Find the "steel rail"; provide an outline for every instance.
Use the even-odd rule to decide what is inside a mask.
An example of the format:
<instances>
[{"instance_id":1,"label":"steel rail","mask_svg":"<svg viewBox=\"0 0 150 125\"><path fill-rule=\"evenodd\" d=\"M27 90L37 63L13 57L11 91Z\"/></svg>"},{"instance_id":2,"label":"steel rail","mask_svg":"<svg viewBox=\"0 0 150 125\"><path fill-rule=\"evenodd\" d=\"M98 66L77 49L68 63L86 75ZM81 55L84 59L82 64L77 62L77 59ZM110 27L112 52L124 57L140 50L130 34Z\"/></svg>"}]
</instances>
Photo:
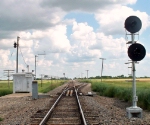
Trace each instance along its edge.
<instances>
[{"instance_id":1,"label":"steel rail","mask_svg":"<svg viewBox=\"0 0 150 125\"><path fill-rule=\"evenodd\" d=\"M57 99L50 109L47 113L43 119L40 123L39 125L44 125L45 123L48 119L51 114L51 113L55 107L58 103L65 91L67 91L69 88L66 87L65 89Z\"/></svg>"},{"instance_id":2,"label":"steel rail","mask_svg":"<svg viewBox=\"0 0 150 125\"><path fill-rule=\"evenodd\" d=\"M82 83L84 84L80 86L77 88L77 92L78 90L78 89L82 87L88 85L84 83Z\"/></svg>"},{"instance_id":3,"label":"steel rail","mask_svg":"<svg viewBox=\"0 0 150 125\"><path fill-rule=\"evenodd\" d=\"M76 97L80 111L81 115L84 125L87 125L83 111L78 97L77 92L78 88L77 91L74 85L76 96Z\"/></svg>"},{"instance_id":4,"label":"steel rail","mask_svg":"<svg viewBox=\"0 0 150 125\"><path fill-rule=\"evenodd\" d=\"M40 123L39 125L45 125L46 121L50 118L49 117L51 114L53 110L56 106L60 100L62 96L65 92L66 91L71 88L73 87L66 87L59 97L57 99L50 109L47 113L43 119ZM81 106L77 93L78 89L77 91L74 85L74 87L76 95L77 102L78 104L81 115L84 125L87 125L84 115L83 111L81 107Z\"/></svg>"}]
</instances>

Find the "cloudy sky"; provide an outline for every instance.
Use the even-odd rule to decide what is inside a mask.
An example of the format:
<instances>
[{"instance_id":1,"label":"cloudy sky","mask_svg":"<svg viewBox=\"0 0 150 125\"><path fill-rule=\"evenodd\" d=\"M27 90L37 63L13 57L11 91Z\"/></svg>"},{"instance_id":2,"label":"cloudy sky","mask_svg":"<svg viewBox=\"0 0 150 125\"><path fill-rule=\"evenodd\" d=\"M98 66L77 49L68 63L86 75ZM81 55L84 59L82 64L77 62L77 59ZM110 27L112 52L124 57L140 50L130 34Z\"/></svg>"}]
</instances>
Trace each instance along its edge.
<instances>
[{"instance_id":1,"label":"cloudy sky","mask_svg":"<svg viewBox=\"0 0 150 125\"><path fill-rule=\"evenodd\" d=\"M131 37L125 35L127 31L124 28L125 19L130 16L138 16L142 22L142 27L138 35L135 36L136 41L145 46L146 50L146 57L136 65L136 76L150 76L150 41L150 7L149 9L150 1L148 0L35 0L1 0L0 7L0 78L6 78L3 70L16 70L16 48L12 47L18 36L20 37L19 44L19 73L23 69L27 72L27 65L29 65L29 70L35 70L35 54L37 61L37 77L40 77L40 74L63 77L63 72L68 77L72 78L77 77L85 77L87 74L86 70L89 70L88 75L91 76L101 76L101 70L102 60L98 58L107 58L104 61L104 66L103 75L117 76L122 74L128 76L131 71L125 63L129 60L127 53L128 47L129 45L125 43L131 40ZM46 55L39 55L44 54Z\"/></svg>"}]
</instances>

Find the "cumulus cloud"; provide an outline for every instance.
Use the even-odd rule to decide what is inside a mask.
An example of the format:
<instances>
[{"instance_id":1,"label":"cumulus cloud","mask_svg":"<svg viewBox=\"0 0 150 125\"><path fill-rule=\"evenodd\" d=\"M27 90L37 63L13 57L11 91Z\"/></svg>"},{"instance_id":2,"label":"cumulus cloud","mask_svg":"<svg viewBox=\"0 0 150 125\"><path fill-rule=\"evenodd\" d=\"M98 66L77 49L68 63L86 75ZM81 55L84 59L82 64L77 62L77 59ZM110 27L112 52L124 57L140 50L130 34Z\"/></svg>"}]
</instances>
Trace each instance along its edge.
<instances>
[{"instance_id":1,"label":"cumulus cloud","mask_svg":"<svg viewBox=\"0 0 150 125\"><path fill-rule=\"evenodd\" d=\"M50 0L46 0L41 3L43 5L41 6L53 7L57 7L61 8L65 11L73 11L77 10L78 11L83 11L90 12L97 11L95 10L102 8L100 9L108 8L113 5L120 4L124 4L124 5L128 4L132 4L136 3L137 0L125 0L127 1L123 0L98 0L100 1L96 0L81 0L83 1L79 0L75 0L77 1L71 0L62 0L64 1L60 0L52 0L48 1Z\"/></svg>"},{"instance_id":2,"label":"cumulus cloud","mask_svg":"<svg viewBox=\"0 0 150 125\"><path fill-rule=\"evenodd\" d=\"M66 35L66 25L62 24L63 25L57 25L48 29L44 30L32 30L32 32L22 32L18 33L20 37L20 41L19 42L21 47L24 48L31 48L33 49L35 53L40 52L53 53L58 53L65 52L69 51L70 47L70 43Z\"/></svg>"},{"instance_id":3,"label":"cumulus cloud","mask_svg":"<svg viewBox=\"0 0 150 125\"><path fill-rule=\"evenodd\" d=\"M39 38L38 48L35 49L38 49L38 51L45 51L46 49L46 52L51 53L60 53L69 51L70 47L70 43L66 35L66 26L64 25L60 25L56 26L48 30L38 33L40 32L37 32L33 33L33 38L37 35ZM41 34L42 36L42 37L40 36Z\"/></svg>"},{"instance_id":4,"label":"cumulus cloud","mask_svg":"<svg viewBox=\"0 0 150 125\"><path fill-rule=\"evenodd\" d=\"M0 49L5 49L5 50L9 48L13 48L13 42L16 40L12 39L4 39L0 40Z\"/></svg>"},{"instance_id":5,"label":"cumulus cloud","mask_svg":"<svg viewBox=\"0 0 150 125\"><path fill-rule=\"evenodd\" d=\"M0 69L4 69L2 70L7 69L12 69L13 70L15 65L15 61L10 61L10 51L8 50L1 50L0 48L0 56L1 54L0 58L0 62L1 66Z\"/></svg>"},{"instance_id":6,"label":"cumulus cloud","mask_svg":"<svg viewBox=\"0 0 150 125\"><path fill-rule=\"evenodd\" d=\"M52 64L52 61L47 61L49 60L45 61L44 59L40 59L38 62L38 65L41 66L43 67L41 68L45 67L43 68L47 68L47 65L49 68Z\"/></svg>"},{"instance_id":7,"label":"cumulus cloud","mask_svg":"<svg viewBox=\"0 0 150 125\"><path fill-rule=\"evenodd\" d=\"M12 32L17 31L27 30L32 29L45 29L47 28L55 25L61 21L65 13L60 9L58 8L52 7L54 8L42 8L40 5L41 0L34 1L30 0L26 0L22 2L23 1L17 0L12 0L8 1L2 0L0 6L0 16L1 20L0 21L1 26L0 33L1 31L4 35L5 36L6 31Z\"/></svg>"},{"instance_id":8,"label":"cumulus cloud","mask_svg":"<svg viewBox=\"0 0 150 125\"><path fill-rule=\"evenodd\" d=\"M1 53L0 61L4 69L5 68L12 68L12 64L15 70L15 62L16 56L14 53L10 61L9 57L14 49L13 44L18 35L20 37L19 44L21 50L24 58L23 59L19 49L19 70L26 69L26 65L27 64L30 65L30 69L34 69L35 61L35 55L43 53L47 54L44 56L37 56L37 69L38 73L55 74L62 75L63 71L64 72L72 74L72 71L79 72L78 70L84 70L88 68L94 75L101 70L96 67L100 67L100 61L98 61L100 57L105 57L106 61L104 65L106 73L110 72L113 73L117 67L120 71L117 72L118 74L124 71L122 59L127 60L127 50L126 43L123 37L125 33L124 30L124 22L127 17L131 15L135 15L139 17L142 21L142 28L140 32L142 32L148 28L150 24L149 19L149 15L146 13L138 10L136 11L126 6L130 4L135 4L137 0L81 0L75 0L77 1L69 0L43 0L45 1L39 0L34 1L32 0L27 0L23 1L17 0L2 0L0 6L0 22L1 26L0 33L0 55ZM75 19L77 18L67 19L65 18L69 12L74 12L78 13L81 12L94 15L96 20L99 24L96 30L92 25L88 26L88 20L80 23ZM112 59L119 59L122 61L115 61ZM148 58L149 60L149 54L147 54ZM25 59L26 64L24 63ZM82 22L82 16L81 19Z\"/></svg>"},{"instance_id":9,"label":"cumulus cloud","mask_svg":"<svg viewBox=\"0 0 150 125\"><path fill-rule=\"evenodd\" d=\"M92 27L90 25L89 27L87 23L80 23L74 22L73 25L73 29L72 27L73 33L71 35L72 40L76 40L75 41L74 43L79 45L82 46L86 47L87 46L94 44L96 42L95 39L96 37Z\"/></svg>"},{"instance_id":10,"label":"cumulus cloud","mask_svg":"<svg viewBox=\"0 0 150 125\"><path fill-rule=\"evenodd\" d=\"M75 63L76 61L76 65L79 64L78 66L79 68L81 64L85 66L86 68L86 65L91 65L89 64L85 64L92 62L92 66L93 65L97 62L95 61L101 57L104 57L108 59L106 60L115 59L128 59L126 58L127 52L126 42L123 37L119 38L112 38L114 37L110 35L108 36L101 32L94 32L92 27L90 26L86 23L80 23L74 22L73 25L73 29L72 27L73 32L71 35L72 46L70 51L71 52L67 54L67 62ZM115 70L119 66L121 70L122 65L121 67L118 62L117 64L114 62L110 62L106 67L107 72L109 72L110 69Z\"/></svg>"},{"instance_id":11,"label":"cumulus cloud","mask_svg":"<svg viewBox=\"0 0 150 125\"><path fill-rule=\"evenodd\" d=\"M100 55L101 57L101 53L100 50L95 50L90 49L90 45L91 47L95 42L96 44L96 36L94 30L93 32L93 28L86 23L80 23L74 22L73 25L72 31L73 33L71 35L72 46L70 50L70 53L68 53L68 59L66 60L73 62L78 62L83 61L85 62L94 60L94 59L99 57Z\"/></svg>"},{"instance_id":12,"label":"cumulus cloud","mask_svg":"<svg viewBox=\"0 0 150 125\"><path fill-rule=\"evenodd\" d=\"M101 50L102 54L103 55L107 56L109 58L120 58L124 56L122 55L125 55L127 50L126 43L124 39L125 38L120 37L122 38L112 38L114 37L110 35L108 36L103 34L105 33L96 33L96 43L91 46L90 48L93 49Z\"/></svg>"},{"instance_id":13,"label":"cumulus cloud","mask_svg":"<svg viewBox=\"0 0 150 125\"><path fill-rule=\"evenodd\" d=\"M125 21L127 17L132 16L136 16L140 18L142 22L142 30L139 32L141 32L146 29L146 28L150 26L150 17L147 13L143 12L138 11L140 10L134 11L133 9L126 6L125 6L118 5L113 8L108 9L106 10L102 10L100 9L95 15L95 19L97 20L100 25L100 31L103 32L108 35L123 34L125 33L124 24Z\"/></svg>"}]
</instances>

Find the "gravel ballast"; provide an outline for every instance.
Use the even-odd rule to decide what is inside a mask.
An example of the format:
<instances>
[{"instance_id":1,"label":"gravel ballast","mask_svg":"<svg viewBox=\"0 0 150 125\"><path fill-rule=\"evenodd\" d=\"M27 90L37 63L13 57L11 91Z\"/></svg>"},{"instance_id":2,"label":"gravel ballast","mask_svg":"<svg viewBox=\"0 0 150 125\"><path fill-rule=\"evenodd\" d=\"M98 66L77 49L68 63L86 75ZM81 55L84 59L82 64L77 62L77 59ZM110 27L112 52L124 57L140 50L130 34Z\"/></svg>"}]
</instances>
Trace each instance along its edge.
<instances>
[{"instance_id":1,"label":"gravel ballast","mask_svg":"<svg viewBox=\"0 0 150 125\"><path fill-rule=\"evenodd\" d=\"M45 109L49 107L50 102L53 98L59 92L64 88L65 84L55 89L48 93L46 93L50 95L50 98L41 98L36 100L32 100L32 97L27 95L31 95L27 93L25 94L21 93L9 95L1 97L0 98L0 116L3 120L4 121L0 121L0 125L25 125L30 124L30 117L34 114L39 110ZM16 95L18 96L15 96Z\"/></svg>"},{"instance_id":2,"label":"gravel ballast","mask_svg":"<svg viewBox=\"0 0 150 125\"><path fill-rule=\"evenodd\" d=\"M15 97L0 97L0 117L3 118L3 121L0 121L0 125L25 125L30 124L31 116L37 112L39 110L45 109L49 107L50 101L54 99L52 98L57 95L57 93L61 91L64 87L65 85L59 87L48 93L50 96L50 98L41 98L33 101L31 96L25 96L19 97L21 96ZM97 95L92 96L80 96L81 102L81 104L86 104L87 107L92 110L98 113L99 115L99 124L102 125L150 125L150 112L144 111L143 112L143 117L142 119L138 118L134 118L128 119L126 115L126 107L130 107L132 105L131 104L121 101L117 99L99 96ZM89 83L88 85L84 87L81 91L85 94L87 94L90 90L91 92L91 87Z\"/></svg>"}]
</instances>

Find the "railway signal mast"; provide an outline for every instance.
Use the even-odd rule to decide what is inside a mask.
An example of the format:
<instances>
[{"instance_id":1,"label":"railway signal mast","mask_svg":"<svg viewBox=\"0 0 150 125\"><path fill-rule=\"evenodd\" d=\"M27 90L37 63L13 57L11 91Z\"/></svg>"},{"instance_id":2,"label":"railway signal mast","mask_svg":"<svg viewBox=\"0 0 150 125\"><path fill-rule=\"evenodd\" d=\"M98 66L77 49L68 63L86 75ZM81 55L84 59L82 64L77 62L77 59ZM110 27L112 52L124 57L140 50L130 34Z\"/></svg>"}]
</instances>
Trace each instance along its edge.
<instances>
[{"instance_id":1,"label":"railway signal mast","mask_svg":"<svg viewBox=\"0 0 150 125\"><path fill-rule=\"evenodd\" d=\"M138 17L134 16L129 16L125 21L125 29L132 34L125 34L127 35L131 35L131 41L128 41L127 44L131 44L128 49L128 54L129 58L133 61L129 62L132 63L132 95L133 93L132 98L132 104L134 104L130 107L126 108L127 116L129 118L135 117L142 118L142 109L139 107L137 107L138 96L137 98L136 93L136 83L135 70L136 72L135 67L135 63L137 63L137 61L141 61L145 56L146 55L146 51L143 45L142 45L138 43L137 44L135 40L134 39L136 34L134 34L140 30L142 26L142 22L141 21Z\"/></svg>"}]
</instances>

